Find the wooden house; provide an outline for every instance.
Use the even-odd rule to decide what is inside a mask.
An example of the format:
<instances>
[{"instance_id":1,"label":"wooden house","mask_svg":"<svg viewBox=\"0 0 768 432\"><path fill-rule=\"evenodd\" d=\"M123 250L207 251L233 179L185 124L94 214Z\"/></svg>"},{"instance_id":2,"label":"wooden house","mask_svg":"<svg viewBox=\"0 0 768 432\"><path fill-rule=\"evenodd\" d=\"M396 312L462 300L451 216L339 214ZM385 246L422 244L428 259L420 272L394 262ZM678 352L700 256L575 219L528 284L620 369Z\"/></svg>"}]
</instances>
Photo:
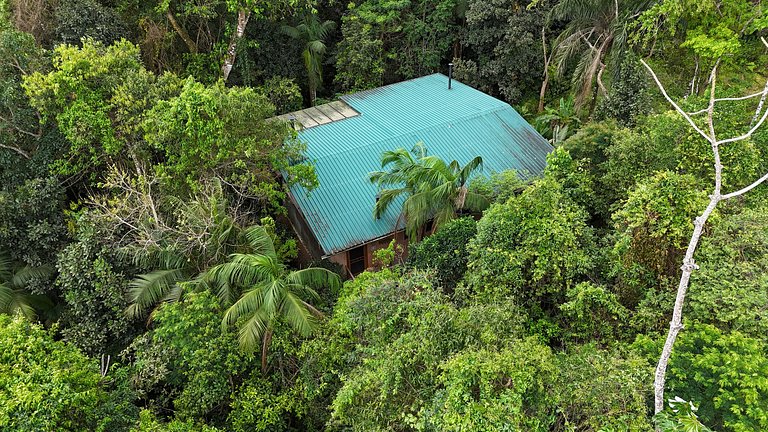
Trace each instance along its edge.
<instances>
[{"instance_id":1,"label":"wooden house","mask_svg":"<svg viewBox=\"0 0 768 432\"><path fill-rule=\"evenodd\" d=\"M368 179L369 173L381 169L380 156L383 151L401 148L410 149L418 142L424 142L430 154L464 164L478 155L483 158L485 174L513 169L524 175L539 175L544 169L546 156L552 149L549 143L508 104L454 80L449 89L449 78L441 74L435 74L344 96L338 101L280 116L281 119L295 122L299 138L307 144L307 157L314 161L320 186L309 193L299 186L291 188L288 205L289 216L306 252L314 259L324 258L343 265L351 274L357 274L372 265L373 251L388 245L393 237L402 244L406 243L399 206L394 205L378 220L372 214L378 190Z\"/></svg>"}]
</instances>

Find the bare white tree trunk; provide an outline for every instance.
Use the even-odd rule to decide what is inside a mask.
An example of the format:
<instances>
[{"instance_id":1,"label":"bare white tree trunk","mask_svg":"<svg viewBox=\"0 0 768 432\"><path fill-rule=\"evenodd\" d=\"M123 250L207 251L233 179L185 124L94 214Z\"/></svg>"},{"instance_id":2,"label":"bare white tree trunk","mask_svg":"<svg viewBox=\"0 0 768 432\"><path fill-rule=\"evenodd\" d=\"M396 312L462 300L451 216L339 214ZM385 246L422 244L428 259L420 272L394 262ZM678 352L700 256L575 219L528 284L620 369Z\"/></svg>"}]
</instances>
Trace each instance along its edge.
<instances>
[{"instance_id":1,"label":"bare white tree trunk","mask_svg":"<svg viewBox=\"0 0 768 432\"><path fill-rule=\"evenodd\" d=\"M238 12L238 17L237 26L229 44L224 62L222 66L222 76L224 81L226 82L231 71L235 61L238 42L241 40L244 34L246 26L250 17L251 12L241 8Z\"/></svg>"},{"instance_id":2,"label":"bare white tree trunk","mask_svg":"<svg viewBox=\"0 0 768 432\"><path fill-rule=\"evenodd\" d=\"M695 68L691 81L689 85L689 91L687 96L686 94L686 98L694 94L694 90L696 86L696 81L698 76L699 68L699 64L698 57L696 57L695 62Z\"/></svg>"},{"instance_id":3,"label":"bare white tree trunk","mask_svg":"<svg viewBox=\"0 0 768 432\"><path fill-rule=\"evenodd\" d=\"M757 107L754 115L751 121L750 125L754 124L757 120L762 109L766 98L766 94L768 94L768 82L767 80L763 91L762 96Z\"/></svg>"},{"instance_id":4,"label":"bare white tree trunk","mask_svg":"<svg viewBox=\"0 0 768 432\"><path fill-rule=\"evenodd\" d=\"M766 94L768 94L768 80L767 80L764 88L763 93L750 124L750 125L754 124L757 120L762 109L766 98ZM765 38L761 37L761 42L768 48L768 42Z\"/></svg>"},{"instance_id":5,"label":"bare white tree trunk","mask_svg":"<svg viewBox=\"0 0 768 432\"><path fill-rule=\"evenodd\" d=\"M664 407L664 391L666 371L676 338L683 327L682 322L682 315L684 303L692 272L698 268L693 258L707 220L720 202L744 194L768 179L768 173L747 187L728 194L721 194L722 180L722 166L720 158L719 147L723 144L733 143L748 138L768 118L768 110L764 112L758 122L746 133L740 136L721 140L717 140L713 122L715 102L731 100L741 100L761 95L765 97L768 92L768 85L763 92L739 98L715 99L716 76L719 59L715 64L709 78L711 86L709 103L707 109L690 114L685 112L670 98L656 75L647 63L641 59L641 62L650 73L665 98L711 146L714 160L715 176L715 183L708 206L694 221L694 230L688 245L681 269L682 273L678 287L672 318L666 340L656 368L654 382L654 405L655 413L662 411ZM707 133L698 127L690 116L702 113L707 113Z\"/></svg>"},{"instance_id":6,"label":"bare white tree trunk","mask_svg":"<svg viewBox=\"0 0 768 432\"><path fill-rule=\"evenodd\" d=\"M544 65L544 74L539 96L539 102L537 110L538 114L544 111L544 100L549 80L549 66L551 58L551 55L548 55L547 49L546 34L545 30L546 28L542 26L541 34L542 38L543 55Z\"/></svg>"}]
</instances>

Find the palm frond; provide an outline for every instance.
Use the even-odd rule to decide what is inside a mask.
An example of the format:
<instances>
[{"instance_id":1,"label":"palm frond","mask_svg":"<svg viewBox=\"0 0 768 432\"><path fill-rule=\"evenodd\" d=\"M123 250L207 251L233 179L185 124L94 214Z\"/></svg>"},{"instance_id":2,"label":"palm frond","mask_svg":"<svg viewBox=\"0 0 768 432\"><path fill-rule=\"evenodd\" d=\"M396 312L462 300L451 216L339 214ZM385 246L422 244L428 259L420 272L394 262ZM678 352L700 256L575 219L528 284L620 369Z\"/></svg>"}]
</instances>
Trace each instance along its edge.
<instances>
[{"instance_id":1,"label":"palm frond","mask_svg":"<svg viewBox=\"0 0 768 432\"><path fill-rule=\"evenodd\" d=\"M318 40L314 40L307 43L306 48L313 56L321 55L326 52L326 45L322 41Z\"/></svg>"},{"instance_id":2,"label":"palm frond","mask_svg":"<svg viewBox=\"0 0 768 432\"><path fill-rule=\"evenodd\" d=\"M251 317L240 326L238 333L238 338L240 347L243 351L252 352L259 348L263 337L268 328L270 320L257 310Z\"/></svg>"},{"instance_id":3,"label":"palm frond","mask_svg":"<svg viewBox=\"0 0 768 432\"><path fill-rule=\"evenodd\" d=\"M298 333L304 337L308 336L314 329L316 320L314 316L306 307L303 301L290 292L286 292L282 299L281 309L283 313L281 314L284 320Z\"/></svg>"},{"instance_id":4,"label":"palm frond","mask_svg":"<svg viewBox=\"0 0 768 432\"><path fill-rule=\"evenodd\" d=\"M433 221L432 230L433 232L440 226L452 220L456 217L456 213L452 207L448 207L446 206L436 211L433 217Z\"/></svg>"},{"instance_id":5,"label":"palm frond","mask_svg":"<svg viewBox=\"0 0 768 432\"><path fill-rule=\"evenodd\" d=\"M308 268L292 272L286 276L286 281L291 284L303 287L307 287L311 289L304 291L315 300L319 297L315 291L324 288L328 288L335 292L341 288L341 280L339 275L327 269L321 268Z\"/></svg>"},{"instance_id":6,"label":"palm frond","mask_svg":"<svg viewBox=\"0 0 768 432\"><path fill-rule=\"evenodd\" d=\"M217 288L220 293L225 293L220 290L233 290L239 288L249 289L248 288L261 283L270 281L274 279L273 268L272 264L269 262L269 258L263 255L236 254L232 256L230 262L215 266L208 271L205 277L209 285ZM220 298L223 304L227 304L228 298Z\"/></svg>"},{"instance_id":7,"label":"palm frond","mask_svg":"<svg viewBox=\"0 0 768 432\"><path fill-rule=\"evenodd\" d=\"M166 269L181 268L186 266L188 262L185 256L171 248L154 248L149 250L135 251L128 249L123 249L122 254L130 255L134 264L140 268L157 268Z\"/></svg>"},{"instance_id":8,"label":"palm frond","mask_svg":"<svg viewBox=\"0 0 768 432\"><path fill-rule=\"evenodd\" d=\"M29 303L27 296L22 292L17 291L13 297L11 302L9 306L10 313L20 312L24 317L31 321L33 321L38 317L34 309Z\"/></svg>"},{"instance_id":9,"label":"palm frond","mask_svg":"<svg viewBox=\"0 0 768 432\"><path fill-rule=\"evenodd\" d=\"M22 288L32 281L37 280L44 280L53 275L54 271L52 266L45 265L40 267L25 266L15 272L11 279L11 284L17 288Z\"/></svg>"},{"instance_id":10,"label":"palm frond","mask_svg":"<svg viewBox=\"0 0 768 432\"><path fill-rule=\"evenodd\" d=\"M275 280L268 285L264 291L263 303L261 309L265 315L272 319L276 317L282 313L281 306L282 308L283 299L286 294L287 290L282 280Z\"/></svg>"},{"instance_id":11,"label":"palm frond","mask_svg":"<svg viewBox=\"0 0 768 432\"><path fill-rule=\"evenodd\" d=\"M4 254L0 254L0 281L8 281L12 278L13 272L13 263L9 256Z\"/></svg>"},{"instance_id":12,"label":"palm frond","mask_svg":"<svg viewBox=\"0 0 768 432\"><path fill-rule=\"evenodd\" d=\"M418 240L421 229L429 220L433 213L432 202L430 198L430 191L424 191L412 195L403 203L403 212L405 216L406 226L406 233L412 241Z\"/></svg>"},{"instance_id":13,"label":"palm frond","mask_svg":"<svg viewBox=\"0 0 768 432\"><path fill-rule=\"evenodd\" d=\"M427 156L428 153L427 148L423 141L420 141L415 144L411 150L411 152L415 155L417 159L422 159Z\"/></svg>"},{"instance_id":14,"label":"palm frond","mask_svg":"<svg viewBox=\"0 0 768 432\"><path fill-rule=\"evenodd\" d=\"M431 203L432 211L435 212L439 211L444 208L448 208L452 211L456 209L455 202L459 191L453 182L445 182L428 191L428 198Z\"/></svg>"},{"instance_id":15,"label":"palm frond","mask_svg":"<svg viewBox=\"0 0 768 432\"><path fill-rule=\"evenodd\" d=\"M8 284L4 283L0 283L0 313L10 313L10 305L12 302L14 293L12 288Z\"/></svg>"},{"instance_id":16,"label":"palm frond","mask_svg":"<svg viewBox=\"0 0 768 432\"><path fill-rule=\"evenodd\" d=\"M259 311L263 308L265 292L271 285L271 281L253 286L248 290L231 306L226 311L222 321L222 328L225 332L229 326L236 323L241 316L259 315ZM266 328L266 322L262 327Z\"/></svg>"},{"instance_id":17,"label":"palm frond","mask_svg":"<svg viewBox=\"0 0 768 432\"><path fill-rule=\"evenodd\" d=\"M20 291L15 291L12 297L11 301L8 306L8 313L11 314L18 312L22 314L26 318L31 321L33 321L38 317L33 307L30 305L26 295Z\"/></svg>"},{"instance_id":18,"label":"palm frond","mask_svg":"<svg viewBox=\"0 0 768 432\"><path fill-rule=\"evenodd\" d=\"M467 191L466 196L464 202L464 208L474 212L480 212L486 209L490 206L491 202L486 196L473 192Z\"/></svg>"},{"instance_id":19,"label":"palm frond","mask_svg":"<svg viewBox=\"0 0 768 432\"><path fill-rule=\"evenodd\" d=\"M379 192L379 197L374 206L373 214L374 218L379 219L387 210L392 203L400 196L410 192L410 190L406 188L402 188L398 189L385 189Z\"/></svg>"},{"instance_id":20,"label":"palm frond","mask_svg":"<svg viewBox=\"0 0 768 432\"><path fill-rule=\"evenodd\" d=\"M169 295L177 284L187 278L183 269L176 268L172 269L156 270L146 274L139 275L129 283L127 295L130 306L125 310L125 314L131 318L143 317L147 310L164 300L167 300Z\"/></svg>"},{"instance_id":21,"label":"palm frond","mask_svg":"<svg viewBox=\"0 0 768 432\"><path fill-rule=\"evenodd\" d=\"M246 229L243 234L251 248L251 253L264 255L272 257L276 257L276 253L274 248L274 244L272 238L265 228L256 224Z\"/></svg>"},{"instance_id":22,"label":"palm frond","mask_svg":"<svg viewBox=\"0 0 768 432\"><path fill-rule=\"evenodd\" d=\"M398 148L400 149L394 150L384 151L381 156L381 167L384 168L391 164L395 164L396 167L400 167L410 165L414 163L414 159L408 151L402 148Z\"/></svg>"},{"instance_id":23,"label":"palm frond","mask_svg":"<svg viewBox=\"0 0 768 432\"><path fill-rule=\"evenodd\" d=\"M288 26L289 25L284 25L280 27L280 31L291 38L296 39L300 39L302 35L300 31L301 30L296 27Z\"/></svg>"},{"instance_id":24,"label":"palm frond","mask_svg":"<svg viewBox=\"0 0 768 432\"><path fill-rule=\"evenodd\" d=\"M417 186L417 190L422 191L430 189L446 182L452 182L455 178L450 166L440 159L431 155L422 159L424 165L414 170L409 174L412 183Z\"/></svg>"},{"instance_id":25,"label":"palm frond","mask_svg":"<svg viewBox=\"0 0 768 432\"><path fill-rule=\"evenodd\" d=\"M327 38L330 34L336 27L336 22L330 20L326 20L321 24L319 26L317 34L317 39L323 40Z\"/></svg>"},{"instance_id":26,"label":"palm frond","mask_svg":"<svg viewBox=\"0 0 768 432\"><path fill-rule=\"evenodd\" d=\"M478 156L469 162L463 167L461 169L458 176L459 186L464 186L468 181L471 175L477 170L482 170L483 166L483 161L482 157Z\"/></svg>"}]
</instances>

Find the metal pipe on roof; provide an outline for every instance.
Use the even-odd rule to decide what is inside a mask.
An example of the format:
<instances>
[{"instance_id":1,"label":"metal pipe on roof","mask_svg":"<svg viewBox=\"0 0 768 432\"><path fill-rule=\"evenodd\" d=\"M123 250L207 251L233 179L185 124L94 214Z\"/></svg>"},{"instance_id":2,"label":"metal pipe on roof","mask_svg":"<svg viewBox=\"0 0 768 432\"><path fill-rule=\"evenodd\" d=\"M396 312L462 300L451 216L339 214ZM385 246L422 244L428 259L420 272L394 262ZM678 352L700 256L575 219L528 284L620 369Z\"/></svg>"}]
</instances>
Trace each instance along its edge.
<instances>
[{"instance_id":1,"label":"metal pipe on roof","mask_svg":"<svg viewBox=\"0 0 768 432\"><path fill-rule=\"evenodd\" d=\"M452 74L453 64L454 63L449 63L448 66L448 89L451 89Z\"/></svg>"}]
</instances>

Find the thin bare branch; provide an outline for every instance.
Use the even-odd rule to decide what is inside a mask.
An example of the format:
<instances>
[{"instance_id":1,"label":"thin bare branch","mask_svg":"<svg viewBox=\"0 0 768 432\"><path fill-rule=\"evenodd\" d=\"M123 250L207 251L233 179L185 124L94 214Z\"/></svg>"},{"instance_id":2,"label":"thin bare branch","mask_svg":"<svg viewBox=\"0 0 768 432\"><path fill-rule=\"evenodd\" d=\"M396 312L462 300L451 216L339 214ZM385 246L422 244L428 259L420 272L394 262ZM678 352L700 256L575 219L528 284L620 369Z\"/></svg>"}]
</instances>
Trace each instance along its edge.
<instances>
[{"instance_id":1,"label":"thin bare branch","mask_svg":"<svg viewBox=\"0 0 768 432\"><path fill-rule=\"evenodd\" d=\"M749 95L740 97L720 98L716 99L715 102L728 101L736 101L750 99L759 96L761 96L766 93L766 90L763 90L763 91Z\"/></svg>"},{"instance_id":2,"label":"thin bare branch","mask_svg":"<svg viewBox=\"0 0 768 432\"><path fill-rule=\"evenodd\" d=\"M30 155L26 152L19 148L2 144L0 144L0 148L4 148L13 151L17 153L26 159L30 159Z\"/></svg>"},{"instance_id":3,"label":"thin bare branch","mask_svg":"<svg viewBox=\"0 0 768 432\"><path fill-rule=\"evenodd\" d=\"M763 114L759 121L746 133L740 136L732 138L725 139L717 142L717 144L722 144L739 141L749 138L757 129L761 126L768 116L768 109Z\"/></svg>"},{"instance_id":4,"label":"thin bare branch","mask_svg":"<svg viewBox=\"0 0 768 432\"><path fill-rule=\"evenodd\" d=\"M763 91L749 95L740 97L723 98L719 98L715 99L715 102L732 101L737 101L750 99L759 96L763 96L768 94L768 83ZM691 116L701 114L707 112L709 108L704 108L695 112L687 113ZM759 108L758 113L761 111Z\"/></svg>"},{"instance_id":5,"label":"thin bare branch","mask_svg":"<svg viewBox=\"0 0 768 432\"><path fill-rule=\"evenodd\" d=\"M688 114L679 107L671 98L667 93L663 85L660 81L655 73L645 61L642 58L640 61L649 72L659 88L662 94L665 98L675 109L678 112L684 117L693 128L695 130L710 143L712 142L710 137L702 130L698 127Z\"/></svg>"},{"instance_id":6,"label":"thin bare branch","mask_svg":"<svg viewBox=\"0 0 768 432\"><path fill-rule=\"evenodd\" d=\"M722 195L722 199L724 200L739 196L758 186L767 180L768 180L768 174L765 175L748 186L736 191L732 192L728 194Z\"/></svg>"}]
</instances>

